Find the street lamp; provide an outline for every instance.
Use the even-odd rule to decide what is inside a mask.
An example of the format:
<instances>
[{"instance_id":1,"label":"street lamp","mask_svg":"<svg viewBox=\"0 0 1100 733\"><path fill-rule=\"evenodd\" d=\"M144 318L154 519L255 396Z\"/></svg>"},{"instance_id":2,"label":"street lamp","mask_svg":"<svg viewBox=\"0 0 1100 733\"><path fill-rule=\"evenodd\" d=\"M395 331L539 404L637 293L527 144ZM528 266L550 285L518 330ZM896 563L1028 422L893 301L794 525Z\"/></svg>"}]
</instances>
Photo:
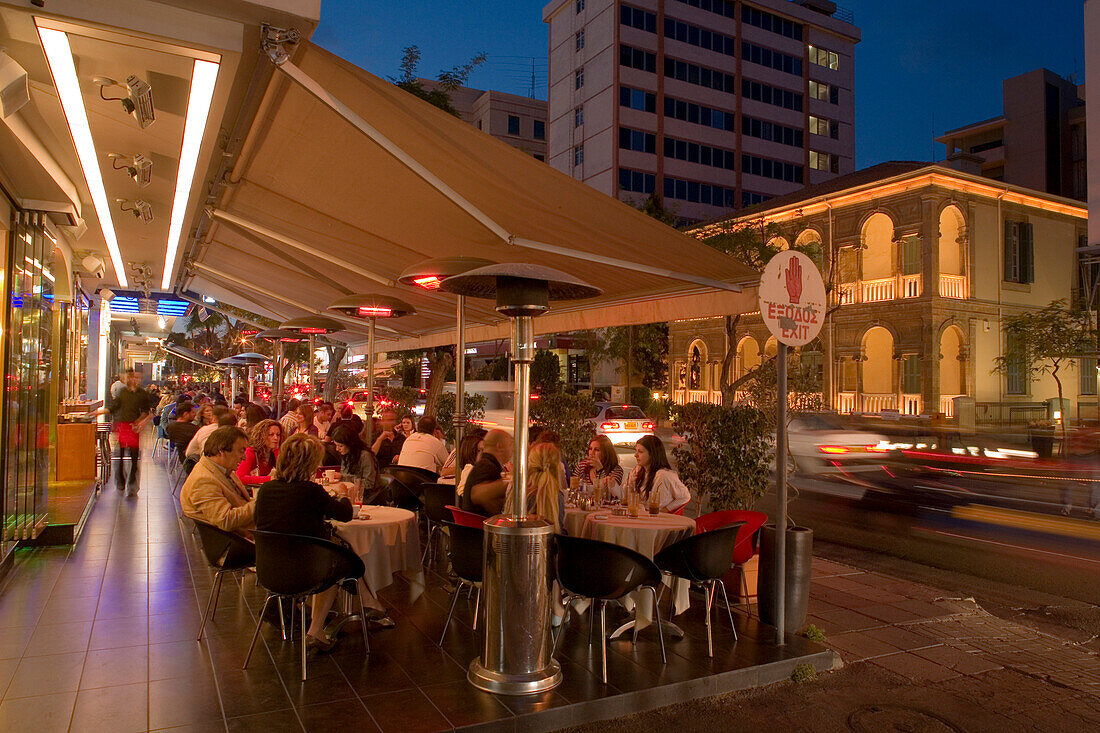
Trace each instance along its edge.
<instances>
[{"instance_id":1,"label":"street lamp","mask_svg":"<svg viewBox=\"0 0 1100 733\"><path fill-rule=\"evenodd\" d=\"M406 269L397 279L401 283L431 291L438 291L444 279L466 273L471 270L495 264L488 259L457 257L431 259L421 262ZM464 384L465 380L465 295L459 294L457 300L456 349L456 386L455 409L453 420L456 437L456 447L460 444L464 436L466 422Z\"/></svg>"},{"instance_id":2,"label":"street lamp","mask_svg":"<svg viewBox=\"0 0 1100 733\"><path fill-rule=\"evenodd\" d=\"M375 338L376 322L378 318L394 318L415 315L415 309L411 305L393 297L377 294L357 294L343 297L332 303L327 309L347 316L367 320L369 325L368 336L368 410L365 428L368 448L373 442L374 383L375 349Z\"/></svg>"},{"instance_id":3,"label":"street lamp","mask_svg":"<svg viewBox=\"0 0 1100 733\"><path fill-rule=\"evenodd\" d=\"M315 382L313 362L316 336L334 333L346 330L342 324L334 319L319 315L314 315L291 319L281 324L279 328L283 330L291 330L307 336L309 340L308 374L309 382L309 395L311 402L315 395Z\"/></svg>"},{"instance_id":4,"label":"street lamp","mask_svg":"<svg viewBox=\"0 0 1100 733\"><path fill-rule=\"evenodd\" d=\"M480 689L499 694L531 694L551 689L561 682L561 669L551 655L550 602L547 579L552 525L542 519L527 517L527 471L530 371L534 350L533 318L549 310L549 301L592 298L603 292L567 274L547 267L520 263L507 263L483 267L443 280L440 289L466 296L496 299L496 311L512 319L512 337L514 393L513 514L493 517L485 521L485 556L483 570L486 616L483 653L469 665L468 681Z\"/></svg>"},{"instance_id":5,"label":"street lamp","mask_svg":"<svg viewBox=\"0 0 1100 733\"><path fill-rule=\"evenodd\" d=\"M276 343L277 349L274 390L275 412L278 416L282 410L282 403L284 380L283 363L285 343L299 343L309 338L295 331L280 329L268 329L257 333L256 337L270 343Z\"/></svg>"}]
</instances>

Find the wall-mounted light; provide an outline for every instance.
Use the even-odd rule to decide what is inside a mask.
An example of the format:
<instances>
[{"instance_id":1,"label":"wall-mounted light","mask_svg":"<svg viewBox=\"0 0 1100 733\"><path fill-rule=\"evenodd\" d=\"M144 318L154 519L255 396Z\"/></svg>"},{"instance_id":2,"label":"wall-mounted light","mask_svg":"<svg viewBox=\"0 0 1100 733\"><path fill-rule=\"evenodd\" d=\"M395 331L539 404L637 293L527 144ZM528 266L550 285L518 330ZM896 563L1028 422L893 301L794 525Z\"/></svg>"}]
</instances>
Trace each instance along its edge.
<instances>
[{"instance_id":1,"label":"wall-mounted light","mask_svg":"<svg viewBox=\"0 0 1100 733\"><path fill-rule=\"evenodd\" d=\"M101 99L108 101L119 101L125 111L136 119L142 129L149 127L155 120L155 116L151 86L145 81L133 75L129 75L124 85L109 77L97 77L92 80L98 86ZM107 96L103 91L108 88L126 89L126 96Z\"/></svg>"},{"instance_id":2,"label":"wall-mounted light","mask_svg":"<svg viewBox=\"0 0 1100 733\"><path fill-rule=\"evenodd\" d=\"M116 170L126 170L131 179L141 188L147 187L151 182L152 163L151 159L140 153L131 157L120 153L112 152L107 155L112 161L112 167Z\"/></svg>"},{"instance_id":3,"label":"wall-mounted light","mask_svg":"<svg viewBox=\"0 0 1100 733\"><path fill-rule=\"evenodd\" d=\"M120 204L120 210L124 212L128 212L133 214L135 218L139 218L145 225L153 222L154 218L151 205L146 201L139 199L132 201L125 199L116 199L116 202Z\"/></svg>"}]
</instances>

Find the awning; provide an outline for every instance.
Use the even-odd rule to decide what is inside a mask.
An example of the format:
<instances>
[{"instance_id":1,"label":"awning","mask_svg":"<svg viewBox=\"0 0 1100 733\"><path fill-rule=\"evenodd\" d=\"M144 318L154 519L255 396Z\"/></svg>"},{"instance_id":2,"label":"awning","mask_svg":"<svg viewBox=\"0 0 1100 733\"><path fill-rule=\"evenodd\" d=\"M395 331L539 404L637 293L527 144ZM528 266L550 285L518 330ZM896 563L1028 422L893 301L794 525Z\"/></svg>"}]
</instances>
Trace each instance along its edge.
<instances>
[{"instance_id":1,"label":"awning","mask_svg":"<svg viewBox=\"0 0 1100 733\"><path fill-rule=\"evenodd\" d=\"M190 274L183 286L202 292L220 292L251 301L260 311L289 317L323 312L331 302L348 293L376 292L404 299L417 307L417 315L385 322L381 348L411 348L454 343L454 297L397 284L394 280L403 269L429 257L466 256L541 264L571 273L605 291L601 297L556 305L535 323L539 333L720 315L755 310L755 292L733 292L739 284L754 285L759 276L743 264L566 175L306 41L271 82L269 113L256 123L230 190L208 213L214 219L205 243L192 255ZM486 301L469 301L469 340L507 337L509 325ZM329 98L363 123L358 128L318 98ZM350 327L337 337L358 343L365 329Z\"/></svg>"},{"instance_id":2,"label":"awning","mask_svg":"<svg viewBox=\"0 0 1100 733\"><path fill-rule=\"evenodd\" d=\"M172 344L166 344L163 348L167 353L190 362L203 366L211 367L216 365L215 361L204 355L200 354L189 348Z\"/></svg>"}]
</instances>

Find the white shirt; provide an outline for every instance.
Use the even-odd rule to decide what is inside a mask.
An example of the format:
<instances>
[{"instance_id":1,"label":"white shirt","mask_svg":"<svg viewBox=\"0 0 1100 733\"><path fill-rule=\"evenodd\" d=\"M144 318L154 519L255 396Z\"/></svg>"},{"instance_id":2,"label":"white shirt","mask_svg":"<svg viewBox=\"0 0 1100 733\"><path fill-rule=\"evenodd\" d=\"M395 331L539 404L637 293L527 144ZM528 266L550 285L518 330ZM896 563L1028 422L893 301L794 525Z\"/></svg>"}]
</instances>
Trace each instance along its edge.
<instances>
[{"instance_id":1,"label":"white shirt","mask_svg":"<svg viewBox=\"0 0 1100 733\"><path fill-rule=\"evenodd\" d=\"M448 452L444 443L433 435L425 433L416 432L406 438L397 461L397 465L416 467L439 473L442 466L448 458Z\"/></svg>"},{"instance_id":2,"label":"white shirt","mask_svg":"<svg viewBox=\"0 0 1100 733\"><path fill-rule=\"evenodd\" d=\"M474 465L471 463L465 465L462 470L458 481L456 485L456 496L460 496L464 493L466 484L469 476L471 473Z\"/></svg>"},{"instance_id":3,"label":"white shirt","mask_svg":"<svg viewBox=\"0 0 1100 733\"><path fill-rule=\"evenodd\" d=\"M219 427L216 422L200 427L196 432L192 439L188 444L185 450L185 456L193 459L197 461L202 457L204 445L210 434Z\"/></svg>"},{"instance_id":4,"label":"white shirt","mask_svg":"<svg viewBox=\"0 0 1100 733\"><path fill-rule=\"evenodd\" d=\"M691 498L690 491L682 482L675 471L668 469L660 469L655 475L651 491L658 494L661 511L671 512L687 504ZM613 495L624 496L627 488L638 489L638 481L639 467L635 467L621 489L618 491L612 490Z\"/></svg>"}]
</instances>

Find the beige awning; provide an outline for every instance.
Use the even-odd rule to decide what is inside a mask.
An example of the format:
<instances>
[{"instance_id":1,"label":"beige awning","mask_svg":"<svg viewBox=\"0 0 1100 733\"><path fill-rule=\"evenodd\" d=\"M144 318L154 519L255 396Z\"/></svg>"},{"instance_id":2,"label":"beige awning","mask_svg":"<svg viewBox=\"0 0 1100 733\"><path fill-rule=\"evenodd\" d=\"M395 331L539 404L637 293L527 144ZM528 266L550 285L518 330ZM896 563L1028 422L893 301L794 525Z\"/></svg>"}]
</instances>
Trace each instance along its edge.
<instances>
[{"instance_id":1,"label":"beige awning","mask_svg":"<svg viewBox=\"0 0 1100 733\"><path fill-rule=\"evenodd\" d=\"M403 269L427 258L462 256L542 264L566 271L603 289L601 297L556 305L535 323L540 333L737 313L756 309L754 289L735 292L737 284L754 284L759 276L737 261L638 212L308 42L303 42L268 90L269 111L258 120L229 191L209 211L213 221L204 245L192 255L193 265L184 286L193 291L231 293L233 300L250 299L262 312L294 317L323 310L346 293L381 292L414 304L417 315L382 323L380 347L388 350L454 343L454 297L393 283ZM468 340L507 337L509 325L486 301L470 301ZM373 131L374 140L318 98L328 95ZM337 337L359 343L365 330L353 328Z\"/></svg>"}]
</instances>

